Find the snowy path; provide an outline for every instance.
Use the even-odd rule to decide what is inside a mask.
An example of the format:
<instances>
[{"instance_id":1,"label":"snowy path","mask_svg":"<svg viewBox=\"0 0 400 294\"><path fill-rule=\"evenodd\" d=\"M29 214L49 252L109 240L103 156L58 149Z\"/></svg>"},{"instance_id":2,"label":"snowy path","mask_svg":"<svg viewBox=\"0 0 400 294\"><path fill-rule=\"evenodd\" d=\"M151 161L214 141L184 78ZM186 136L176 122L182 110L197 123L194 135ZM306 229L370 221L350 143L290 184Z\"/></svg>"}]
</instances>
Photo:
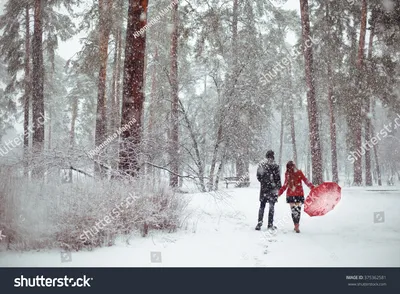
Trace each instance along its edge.
<instances>
[{"instance_id":1,"label":"snowy path","mask_svg":"<svg viewBox=\"0 0 400 294\"><path fill-rule=\"evenodd\" d=\"M282 197L276 206L275 224L280 228L276 236L267 235L264 226L261 232L254 230L258 207L258 184L253 182L251 188L229 189L215 196L207 193L190 195L192 215L185 230L170 234L159 232L152 232L148 238L133 236L129 243L121 242L112 247L102 248L89 252L72 252L72 262L61 262L60 251L18 253L14 252L0 252L0 266L57 267L95 267L99 266L122 267L252 267L330 267L341 266L350 267L354 266L361 267L400 266L400 207L398 203L400 191L382 192L374 192L363 189L343 189L342 200L335 210L323 217L312 218L302 212L301 234L294 233L288 206ZM161 263L152 263L150 259L151 252L161 252ZM384 211L384 222L374 223L374 213Z\"/></svg>"}]
</instances>

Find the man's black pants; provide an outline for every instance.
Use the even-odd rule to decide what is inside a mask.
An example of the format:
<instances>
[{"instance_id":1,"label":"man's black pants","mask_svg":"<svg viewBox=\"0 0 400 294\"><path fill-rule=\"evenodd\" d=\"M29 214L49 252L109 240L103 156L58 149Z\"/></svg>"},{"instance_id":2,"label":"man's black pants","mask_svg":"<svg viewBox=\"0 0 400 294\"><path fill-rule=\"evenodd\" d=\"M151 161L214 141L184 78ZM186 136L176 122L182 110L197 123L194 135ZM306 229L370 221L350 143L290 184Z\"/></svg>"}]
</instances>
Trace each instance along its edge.
<instances>
[{"instance_id":1,"label":"man's black pants","mask_svg":"<svg viewBox=\"0 0 400 294\"><path fill-rule=\"evenodd\" d=\"M274 209L275 201L273 200L268 201L269 200L265 199L266 200L260 201L260 205L258 219L259 224L260 222L263 223L263 220L266 203L269 203L268 223L268 226L272 226L273 225L274 215Z\"/></svg>"}]
</instances>

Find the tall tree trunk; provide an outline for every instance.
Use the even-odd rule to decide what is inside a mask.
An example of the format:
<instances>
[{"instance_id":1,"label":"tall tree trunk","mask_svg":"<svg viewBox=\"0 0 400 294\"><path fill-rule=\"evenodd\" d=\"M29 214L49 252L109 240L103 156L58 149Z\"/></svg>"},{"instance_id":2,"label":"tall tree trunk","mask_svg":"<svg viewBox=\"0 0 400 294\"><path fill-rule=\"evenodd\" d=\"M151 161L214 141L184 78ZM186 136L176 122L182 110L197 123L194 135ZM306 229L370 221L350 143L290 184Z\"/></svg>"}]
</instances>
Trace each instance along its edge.
<instances>
[{"instance_id":1,"label":"tall tree trunk","mask_svg":"<svg viewBox=\"0 0 400 294\"><path fill-rule=\"evenodd\" d=\"M330 118L330 133L331 141L330 139L331 147L331 159L332 167L331 165L332 171L332 180L337 183L339 182L338 169L337 145L336 119L335 114L335 109L333 91L332 78L333 80L332 74L331 63L328 58L328 78L329 82L328 89L328 98Z\"/></svg>"},{"instance_id":2,"label":"tall tree trunk","mask_svg":"<svg viewBox=\"0 0 400 294\"><path fill-rule=\"evenodd\" d=\"M368 56L368 60L370 65L368 77L369 79L373 75L372 70L372 58L373 42L375 34L375 29L376 9L373 9L371 17L372 23L370 30ZM365 140L369 143L371 139L371 110L370 103L371 105L370 96L370 92L366 93L365 109L366 113L365 128ZM371 149L367 149L365 155L366 180L366 186L371 186L373 185L371 169ZM370 85L372 81L367 84Z\"/></svg>"},{"instance_id":3,"label":"tall tree trunk","mask_svg":"<svg viewBox=\"0 0 400 294\"><path fill-rule=\"evenodd\" d=\"M382 186L381 170L380 170L378 146L377 145L373 145L374 154L376 169L378 184L380 186ZM375 131L373 124L371 122L371 128L370 126L371 134L372 136L376 134ZM375 117L375 110L374 103L372 107L372 112Z\"/></svg>"},{"instance_id":4,"label":"tall tree trunk","mask_svg":"<svg viewBox=\"0 0 400 294\"><path fill-rule=\"evenodd\" d=\"M322 156L318 122L318 110L315 92L313 65L313 55L312 46L307 46L307 41L310 41L310 24L309 15L308 0L300 0L301 12L302 30L303 48L305 63L305 73L307 84L307 99L308 109L309 131L309 135L311 151L312 171L312 180L314 184L319 184L323 182Z\"/></svg>"},{"instance_id":5,"label":"tall tree trunk","mask_svg":"<svg viewBox=\"0 0 400 294\"><path fill-rule=\"evenodd\" d=\"M296 140L295 123L294 114L293 103L292 99L291 99L289 107L290 109L290 115L291 133L292 142L293 154L293 159L296 164L298 164L297 160L298 158L297 153Z\"/></svg>"},{"instance_id":6,"label":"tall tree trunk","mask_svg":"<svg viewBox=\"0 0 400 294\"><path fill-rule=\"evenodd\" d=\"M42 14L43 6L46 4L41 0L35 0L34 5L34 31L32 41L32 79L34 82L32 85L32 110L33 128L34 132L32 138L32 143L33 151L37 160L39 160L43 151L45 130L44 125L44 118L45 114L44 107L44 73L43 56L42 41L43 35ZM44 170L42 164L38 162L33 172L33 175L38 178L44 177Z\"/></svg>"},{"instance_id":7,"label":"tall tree trunk","mask_svg":"<svg viewBox=\"0 0 400 294\"><path fill-rule=\"evenodd\" d=\"M220 145L222 142L223 129L222 118L221 121L219 123L217 134L216 144L214 146L213 155L211 163L209 179L208 187L209 191L212 191L214 188L214 176L216 163Z\"/></svg>"},{"instance_id":8,"label":"tall tree trunk","mask_svg":"<svg viewBox=\"0 0 400 294\"><path fill-rule=\"evenodd\" d=\"M178 36L178 5L173 5L172 14L173 29L171 37L171 71L170 75L171 87L171 99L172 103L171 108L171 139L170 146L171 168L173 172L170 175L170 187L177 187L179 179L177 175L179 171L179 115L178 108L179 104L178 91ZM176 0L172 0L173 4Z\"/></svg>"},{"instance_id":9,"label":"tall tree trunk","mask_svg":"<svg viewBox=\"0 0 400 294\"><path fill-rule=\"evenodd\" d=\"M371 150L367 150L369 151L366 151L365 163L366 173L366 186L373 186L372 166L371 157ZM370 140L371 136L371 124L368 125L368 127L366 122L365 131L369 133L365 133L365 136L366 140ZM379 169L378 166L377 169ZM373 148L374 150L374 145Z\"/></svg>"},{"instance_id":10,"label":"tall tree trunk","mask_svg":"<svg viewBox=\"0 0 400 294\"><path fill-rule=\"evenodd\" d=\"M118 37L118 33L114 35L115 40L115 44L113 62L113 71L112 78L111 93L110 106L111 108L109 112L110 117L109 122L109 132L108 136L115 132L115 130L117 127L116 112L117 114L116 105L117 96L116 98L117 79L118 55L118 44L119 40Z\"/></svg>"},{"instance_id":11,"label":"tall tree trunk","mask_svg":"<svg viewBox=\"0 0 400 294\"><path fill-rule=\"evenodd\" d=\"M367 4L366 0L362 0L361 22L360 35L358 51L357 66L359 70L363 70L364 55L364 51L366 35L367 15Z\"/></svg>"},{"instance_id":12,"label":"tall tree trunk","mask_svg":"<svg viewBox=\"0 0 400 294\"><path fill-rule=\"evenodd\" d=\"M232 58L231 71L229 79L231 82L236 77L236 73L238 69L238 53L237 49L238 29L238 0L233 0L233 10L232 17L233 15L232 24L232 44L231 42ZM236 177L242 177L245 172L245 163L244 156L242 147L245 147L241 143L240 146L237 150L235 161L236 169ZM244 126L237 122L236 129L242 128ZM235 142L238 143L240 142Z\"/></svg>"},{"instance_id":13,"label":"tall tree trunk","mask_svg":"<svg viewBox=\"0 0 400 294\"><path fill-rule=\"evenodd\" d=\"M48 120L48 136L47 141L48 139L47 146L48 150L52 149L51 148L52 126L52 108L49 104L48 115L49 113Z\"/></svg>"},{"instance_id":14,"label":"tall tree trunk","mask_svg":"<svg viewBox=\"0 0 400 294\"><path fill-rule=\"evenodd\" d=\"M31 101L30 97L31 93L30 63L30 44L31 40L30 33L30 8L28 4L25 8L25 51L24 72L25 76L24 89L24 121L23 125L24 129L24 175L27 176L28 174L28 165L29 143L29 131L30 105Z\"/></svg>"},{"instance_id":15,"label":"tall tree trunk","mask_svg":"<svg viewBox=\"0 0 400 294\"><path fill-rule=\"evenodd\" d=\"M75 134L76 122L78 114L78 105L79 99L77 95L74 95L72 104L71 123L69 135L69 149L71 153L72 153L75 146ZM72 170L71 168L69 171L69 178L71 182L73 181Z\"/></svg>"},{"instance_id":16,"label":"tall tree trunk","mask_svg":"<svg viewBox=\"0 0 400 294\"><path fill-rule=\"evenodd\" d=\"M52 131L52 125L53 111L52 102L51 100L52 96L51 94L48 98L47 96L48 112L48 122L47 120L48 128L47 145L47 149L50 150L51 149ZM52 62L52 68L49 73L48 75L49 75L50 86L49 87L50 93L54 93L54 88L52 84L55 68L54 62Z\"/></svg>"},{"instance_id":17,"label":"tall tree trunk","mask_svg":"<svg viewBox=\"0 0 400 294\"><path fill-rule=\"evenodd\" d=\"M331 158L332 180L334 182L339 183L338 167L337 144L336 118L335 115L335 105L333 93L333 83L332 64L331 60L328 55L327 61L328 87L328 102L329 106L330 126L330 132ZM331 30L333 26L330 15L330 6L328 2L326 8L327 27L328 33L327 32L328 37L331 37Z\"/></svg>"},{"instance_id":18,"label":"tall tree trunk","mask_svg":"<svg viewBox=\"0 0 400 294\"><path fill-rule=\"evenodd\" d=\"M155 53L152 67L151 78L151 88L149 108L149 115L147 132L147 136L146 145L151 147L152 141L155 137L153 135L154 126L156 118L156 111L158 103L157 90L157 72L158 52L158 48L155 44ZM154 168L150 164L147 168L147 174L153 174L152 179L155 185L155 181Z\"/></svg>"},{"instance_id":19,"label":"tall tree trunk","mask_svg":"<svg viewBox=\"0 0 400 294\"><path fill-rule=\"evenodd\" d=\"M122 69L122 50L123 46L122 29L123 21L121 20L120 26L117 32L117 39L118 45L116 49L118 51L117 68L116 67L117 72L116 79L116 92L114 97L115 101L114 106L115 104L115 110L113 114L115 123L115 127L116 129L120 126L121 122L121 102L122 94L121 96L122 88L122 81L121 77ZM118 133L115 153L118 158L119 154L119 146L120 148L119 142L120 136ZM118 159L113 163L113 167L116 171L118 168ZM123 6L123 0L116 5Z\"/></svg>"},{"instance_id":20,"label":"tall tree trunk","mask_svg":"<svg viewBox=\"0 0 400 294\"><path fill-rule=\"evenodd\" d=\"M115 43L114 47L113 70L111 91L110 108L107 115L109 118L110 116L108 130L109 128L108 136L114 135L120 124L119 117L119 108L118 108L120 96L118 94L119 89L120 69L120 58L121 49L120 51L121 31L121 27L118 27L114 35L114 39ZM119 137L117 133L117 137L113 140L112 145L112 152L109 158L109 166L113 169L118 169L118 163L117 159L118 155L119 143L118 145Z\"/></svg>"},{"instance_id":21,"label":"tall tree trunk","mask_svg":"<svg viewBox=\"0 0 400 294\"><path fill-rule=\"evenodd\" d=\"M155 121L156 117L156 105L158 104L157 93L157 70L158 52L158 48L156 45L155 50L154 62L152 67L151 86L151 92L150 99L151 99L149 107L149 122L148 133L151 135L153 131Z\"/></svg>"},{"instance_id":22,"label":"tall tree trunk","mask_svg":"<svg viewBox=\"0 0 400 294\"><path fill-rule=\"evenodd\" d=\"M222 172L222 170L225 164L226 160L227 152L226 153L226 148L223 149L225 149L222 156L220 164L217 171L216 176L214 187L214 189L216 192L219 188L219 183Z\"/></svg>"},{"instance_id":23,"label":"tall tree trunk","mask_svg":"<svg viewBox=\"0 0 400 294\"><path fill-rule=\"evenodd\" d=\"M366 186L371 186L373 185L371 169L371 150L367 148L366 147L365 156L365 171L366 183L365 181ZM366 118L365 127L365 139L367 143L370 143L371 139L371 122L369 116L368 118L370 111L370 99L368 95L367 95L365 103Z\"/></svg>"},{"instance_id":24,"label":"tall tree trunk","mask_svg":"<svg viewBox=\"0 0 400 294\"><path fill-rule=\"evenodd\" d=\"M285 101L284 97L282 95L281 112L281 118L280 135L280 140L279 157L279 166L281 166L282 162L283 153L283 149L284 131L284 121L285 113L284 109L285 109L284 105L284 101Z\"/></svg>"},{"instance_id":25,"label":"tall tree trunk","mask_svg":"<svg viewBox=\"0 0 400 294\"><path fill-rule=\"evenodd\" d=\"M369 43L368 59L371 65L370 72L372 73L374 70L372 62L373 42L375 34L375 28L376 22L377 12L376 8L373 8L371 17L372 23L370 34ZM366 127L365 131L370 133L369 138L370 138L376 134L372 122L372 118L376 118L375 107L375 102L373 102L371 112L372 113L367 115ZM379 186L382 186L381 169L380 171L379 157L378 146L375 144L373 144L374 157L375 161L377 180ZM368 105L370 105L370 100L368 95L367 100Z\"/></svg>"},{"instance_id":26,"label":"tall tree trunk","mask_svg":"<svg viewBox=\"0 0 400 294\"><path fill-rule=\"evenodd\" d=\"M307 152L306 165L306 176L309 180L311 178L312 172L312 167L311 156L311 152ZM311 150L310 146L309 146L310 142L308 140L308 146L306 146L310 148L307 149Z\"/></svg>"},{"instance_id":27,"label":"tall tree trunk","mask_svg":"<svg viewBox=\"0 0 400 294\"><path fill-rule=\"evenodd\" d=\"M295 122L294 113L294 102L293 104L294 97L290 91L289 104L290 126L293 152L293 159L296 164L298 164L297 159L298 161L296 142ZM292 78L291 67L289 67L289 89L292 89Z\"/></svg>"},{"instance_id":28,"label":"tall tree trunk","mask_svg":"<svg viewBox=\"0 0 400 294\"><path fill-rule=\"evenodd\" d=\"M358 89L363 89L362 81L362 77L364 56L364 51L366 31L367 15L367 4L366 0L362 0L361 22L360 35L359 41L357 62L358 76L357 80L358 80L359 85ZM354 107L355 107L354 112L352 113L354 124L355 150L362 150L362 97L365 93L363 91L359 91L361 92L356 99ZM354 184L358 186L362 185L362 159L354 161Z\"/></svg>"},{"instance_id":29,"label":"tall tree trunk","mask_svg":"<svg viewBox=\"0 0 400 294\"><path fill-rule=\"evenodd\" d=\"M237 49L238 29L238 0L233 0L233 12L232 31L232 44L233 70L236 71L237 69L238 58L237 53Z\"/></svg>"},{"instance_id":30,"label":"tall tree trunk","mask_svg":"<svg viewBox=\"0 0 400 294\"><path fill-rule=\"evenodd\" d=\"M372 59L373 41L375 33L375 29L376 11L377 10L373 9L371 19L372 17L372 24L369 45L368 59L372 66ZM378 146L375 144L373 144L374 155L376 170L378 185L382 187L382 183L381 174L379 161ZM375 132L373 124L372 123L371 116L370 114L367 118L367 123L369 123L370 136L374 136ZM377 117L376 116L375 109L375 102L373 102L372 107L371 113L373 118ZM371 67L371 71L373 70Z\"/></svg>"},{"instance_id":31,"label":"tall tree trunk","mask_svg":"<svg viewBox=\"0 0 400 294\"><path fill-rule=\"evenodd\" d=\"M235 82L233 81L237 78L239 69L238 64L238 25L239 5L238 0L233 0L233 6L232 33L232 41L231 45L232 49L232 56L231 75L229 79L232 83L232 91L234 91ZM249 163L248 156L248 140L239 138L239 141L235 143L238 144L238 152L236 156L236 176L240 178L244 176L248 170ZM234 127L238 130L245 130L248 126L246 121L246 125L242 124L240 120L236 120L236 124L238 124ZM245 115L245 111L241 114ZM248 115L246 112L246 118Z\"/></svg>"},{"instance_id":32,"label":"tall tree trunk","mask_svg":"<svg viewBox=\"0 0 400 294\"><path fill-rule=\"evenodd\" d=\"M69 138L69 145L70 149L73 149L75 145L75 131L76 121L78 113L78 96L75 95L73 98L72 109L71 120L71 124Z\"/></svg>"},{"instance_id":33,"label":"tall tree trunk","mask_svg":"<svg viewBox=\"0 0 400 294\"><path fill-rule=\"evenodd\" d=\"M117 34L118 38L118 49L117 47L118 52L117 69L116 86L115 105L116 109L115 116L116 126L119 126L121 122L121 92L122 86L121 79L122 65L121 67L122 61L122 41L123 43L122 36L122 29L119 29Z\"/></svg>"},{"instance_id":34,"label":"tall tree trunk","mask_svg":"<svg viewBox=\"0 0 400 294\"><path fill-rule=\"evenodd\" d=\"M110 22L109 15L111 12L111 0L99 0L99 59L100 63L98 81L98 92L97 103L96 120L95 141L95 145L98 146L102 144L106 139L107 127L106 94L107 65L108 55L108 46L110 30ZM98 164L95 165L95 170L97 174L102 174L102 171Z\"/></svg>"},{"instance_id":35,"label":"tall tree trunk","mask_svg":"<svg viewBox=\"0 0 400 294\"><path fill-rule=\"evenodd\" d=\"M142 120L144 97L143 89L144 85L144 70L146 42L146 32L137 36L137 32L141 30L146 25L147 19L147 12L148 0L129 0L128 16L126 36L124 70L121 126L133 121L133 126L120 134L122 140L120 154L120 169L130 175L135 177L138 173L140 168L138 162L139 150L141 141L142 125Z\"/></svg>"}]
</instances>

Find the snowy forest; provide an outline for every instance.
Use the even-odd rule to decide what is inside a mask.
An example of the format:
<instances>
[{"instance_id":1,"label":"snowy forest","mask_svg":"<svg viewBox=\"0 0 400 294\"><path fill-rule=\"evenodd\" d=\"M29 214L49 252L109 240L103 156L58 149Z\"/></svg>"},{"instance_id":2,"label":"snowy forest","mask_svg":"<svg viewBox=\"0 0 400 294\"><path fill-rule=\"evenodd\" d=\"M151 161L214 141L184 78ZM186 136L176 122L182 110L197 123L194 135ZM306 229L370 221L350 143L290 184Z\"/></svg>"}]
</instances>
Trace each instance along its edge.
<instances>
[{"instance_id":1,"label":"snowy forest","mask_svg":"<svg viewBox=\"0 0 400 294\"><path fill-rule=\"evenodd\" d=\"M188 202L183 195L197 193L222 198L227 197L225 182L228 177L247 180L254 177L252 168L265 158L266 151L272 149L283 174L287 160L292 160L315 185L329 180L346 187L400 186L400 1L394 0L156 0L0 0L0 236L0 243L8 249L21 250L61 247L66 250L111 246L119 236L130 236L136 232L143 237L154 231L174 232L182 228L188 229ZM84 232L108 213L113 220L90 238ZM112 209L119 203L124 209Z\"/></svg>"}]
</instances>

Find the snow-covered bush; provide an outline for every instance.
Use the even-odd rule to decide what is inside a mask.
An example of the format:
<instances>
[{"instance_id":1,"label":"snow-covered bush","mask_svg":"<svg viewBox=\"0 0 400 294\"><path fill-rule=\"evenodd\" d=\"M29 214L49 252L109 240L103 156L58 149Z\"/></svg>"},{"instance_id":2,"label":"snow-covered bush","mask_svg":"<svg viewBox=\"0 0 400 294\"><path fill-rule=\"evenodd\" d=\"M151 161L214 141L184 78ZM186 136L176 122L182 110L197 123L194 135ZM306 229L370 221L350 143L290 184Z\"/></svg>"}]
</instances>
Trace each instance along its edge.
<instances>
[{"instance_id":1,"label":"snow-covered bush","mask_svg":"<svg viewBox=\"0 0 400 294\"><path fill-rule=\"evenodd\" d=\"M53 181L48 183L29 181L22 177L14 177L10 171L0 171L2 182L0 189L0 229L6 237L0 240L0 245L6 245L8 249L19 250L24 250L48 248L61 248L65 250L79 250L83 248L91 249L102 246L112 246L117 236L124 235L130 236L137 231L146 236L150 230L160 229L171 232L182 226L187 202L183 196L175 194L167 185L160 183L156 185L150 185L146 179L101 181L97 182L89 178L85 181L77 181L73 183L61 184Z\"/></svg>"}]
</instances>

